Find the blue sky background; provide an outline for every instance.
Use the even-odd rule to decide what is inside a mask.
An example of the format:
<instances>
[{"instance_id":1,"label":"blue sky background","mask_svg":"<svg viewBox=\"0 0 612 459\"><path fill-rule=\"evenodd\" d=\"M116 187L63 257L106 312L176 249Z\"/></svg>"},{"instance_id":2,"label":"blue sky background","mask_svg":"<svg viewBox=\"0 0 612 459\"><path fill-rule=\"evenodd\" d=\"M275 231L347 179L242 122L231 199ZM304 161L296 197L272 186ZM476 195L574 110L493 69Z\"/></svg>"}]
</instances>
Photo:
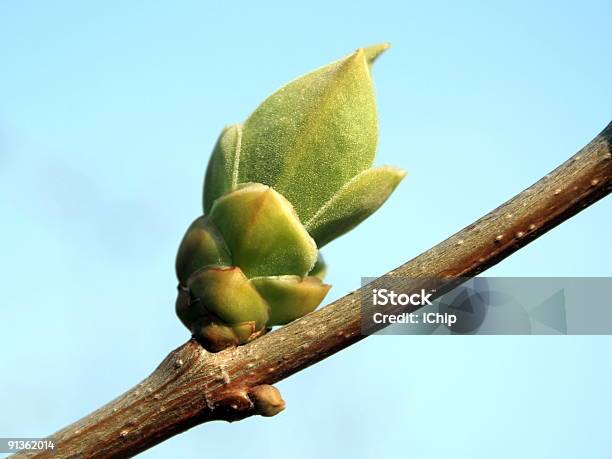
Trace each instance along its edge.
<instances>
[{"instance_id":1,"label":"blue sky background","mask_svg":"<svg viewBox=\"0 0 612 459\"><path fill-rule=\"evenodd\" d=\"M73 421L137 383L189 335L174 315L174 255L185 228L199 212L202 175L211 149L223 125L242 121L272 91L294 77L369 44L389 40L394 47L377 62L375 72L380 118L379 164L401 165L410 173L385 207L359 228L326 248L332 300L359 286L361 276L379 276L447 237L546 174L596 135L612 118L611 2L551 2L279 2L115 1L4 1L0 11L0 436L43 436ZM550 458L612 458L611 337L384 337L370 338L279 384L289 408L274 419L253 418L236 424L215 423L195 428L142 454L147 458L243 457L250 451L270 457ZM593 206L488 272L498 276L610 276L611 199Z\"/></svg>"}]
</instances>

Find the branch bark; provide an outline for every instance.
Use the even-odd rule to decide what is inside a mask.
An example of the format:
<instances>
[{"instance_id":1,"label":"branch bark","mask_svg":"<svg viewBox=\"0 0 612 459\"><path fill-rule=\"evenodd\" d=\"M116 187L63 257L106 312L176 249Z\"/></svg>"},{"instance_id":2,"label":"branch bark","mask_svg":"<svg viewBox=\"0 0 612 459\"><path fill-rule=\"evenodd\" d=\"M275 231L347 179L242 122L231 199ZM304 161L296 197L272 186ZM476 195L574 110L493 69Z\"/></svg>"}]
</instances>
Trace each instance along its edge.
<instances>
[{"instance_id":1,"label":"branch bark","mask_svg":"<svg viewBox=\"0 0 612 459\"><path fill-rule=\"evenodd\" d=\"M52 435L56 446L53 451L33 453L19 453L13 458L32 457L75 458L130 457L196 425L213 420L235 421L255 414L270 415L282 408L282 401L269 386L362 339L361 330L360 304L370 293L370 287L360 289L278 330L255 340L247 345L217 353L208 353L193 339L170 353L151 375L129 391L82 419ZM586 207L610 193L612 189L612 126L611 122L601 133L579 152L542 179L507 202L459 232L386 275L385 282L396 282L400 288L405 278L445 278L451 282L444 291L451 287L452 279L473 277L492 266ZM421 285L410 285L416 290Z\"/></svg>"}]
</instances>

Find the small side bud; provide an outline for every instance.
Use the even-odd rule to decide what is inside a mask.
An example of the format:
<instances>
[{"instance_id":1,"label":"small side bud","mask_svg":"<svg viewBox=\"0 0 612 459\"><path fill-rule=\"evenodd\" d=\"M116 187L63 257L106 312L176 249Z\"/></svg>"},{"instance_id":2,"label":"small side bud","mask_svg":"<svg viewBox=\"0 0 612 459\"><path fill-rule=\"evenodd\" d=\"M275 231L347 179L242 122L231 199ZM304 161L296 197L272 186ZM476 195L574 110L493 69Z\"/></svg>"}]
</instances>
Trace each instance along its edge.
<instances>
[{"instance_id":1,"label":"small side bud","mask_svg":"<svg viewBox=\"0 0 612 459\"><path fill-rule=\"evenodd\" d=\"M211 352L218 352L227 348L236 346L240 344L240 339L234 332L231 327L216 322L209 317L204 317L192 323L191 330L193 335L204 348Z\"/></svg>"},{"instance_id":2,"label":"small side bud","mask_svg":"<svg viewBox=\"0 0 612 459\"><path fill-rule=\"evenodd\" d=\"M251 282L262 297L266 300L270 307L270 314L267 325L284 325L313 311L322 301L328 292L331 286L327 284L323 284L319 278L313 277L285 276L274 276L270 277L260 277L252 279Z\"/></svg>"},{"instance_id":3,"label":"small side bud","mask_svg":"<svg viewBox=\"0 0 612 459\"><path fill-rule=\"evenodd\" d=\"M202 267L209 265L227 265L231 264L231 258L227 247L222 237L214 226L207 217L201 216L191 224L181 242L176 259L176 271L179 281L182 285L186 285L189 276Z\"/></svg>"},{"instance_id":4,"label":"small side bud","mask_svg":"<svg viewBox=\"0 0 612 459\"><path fill-rule=\"evenodd\" d=\"M274 416L285 409L285 403L278 389L270 385L260 385L254 387L249 391L249 395L255 407L257 414L266 417Z\"/></svg>"}]
</instances>

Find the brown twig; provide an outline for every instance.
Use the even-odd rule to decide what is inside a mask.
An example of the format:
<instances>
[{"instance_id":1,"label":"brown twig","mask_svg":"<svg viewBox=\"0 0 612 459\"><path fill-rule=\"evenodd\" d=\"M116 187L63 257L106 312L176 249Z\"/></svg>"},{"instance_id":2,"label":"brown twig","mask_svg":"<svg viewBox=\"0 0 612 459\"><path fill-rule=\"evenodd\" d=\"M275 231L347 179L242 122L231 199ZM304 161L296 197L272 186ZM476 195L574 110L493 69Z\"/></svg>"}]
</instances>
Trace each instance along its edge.
<instances>
[{"instance_id":1,"label":"brown twig","mask_svg":"<svg viewBox=\"0 0 612 459\"><path fill-rule=\"evenodd\" d=\"M360 305L370 289L362 288L309 315L246 345L214 354L206 352L199 344L192 340L171 352L156 370L141 383L110 403L53 435L56 446L55 451L32 454L19 454L13 457L95 458L132 456L198 424L212 420L234 421L256 414L273 415L284 406L279 394L270 385L289 376L362 339ZM531 187L461 231L386 275L386 281L401 284L405 278L445 278L472 277L490 267L586 207L610 193L612 186L612 122L592 141L578 153Z\"/></svg>"}]
</instances>

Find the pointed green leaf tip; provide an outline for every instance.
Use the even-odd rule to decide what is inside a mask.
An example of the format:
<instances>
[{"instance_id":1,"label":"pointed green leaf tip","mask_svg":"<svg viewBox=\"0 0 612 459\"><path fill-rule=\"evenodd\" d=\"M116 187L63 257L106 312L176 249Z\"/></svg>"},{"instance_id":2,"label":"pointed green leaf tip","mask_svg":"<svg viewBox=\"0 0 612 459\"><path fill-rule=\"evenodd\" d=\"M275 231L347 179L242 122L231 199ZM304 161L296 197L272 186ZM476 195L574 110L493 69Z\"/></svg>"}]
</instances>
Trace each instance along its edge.
<instances>
[{"instance_id":1,"label":"pointed green leaf tip","mask_svg":"<svg viewBox=\"0 0 612 459\"><path fill-rule=\"evenodd\" d=\"M402 170L387 166L366 170L355 177L337 192L304 226L315 240L319 248L352 229L372 214L384 203L407 173Z\"/></svg>"},{"instance_id":2,"label":"pointed green leaf tip","mask_svg":"<svg viewBox=\"0 0 612 459\"><path fill-rule=\"evenodd\" d=\"M376 210L387 198L405 174L399 170L385 167L369 173L374 157L377 139L377 124L373 85L370 72L371 65L391 45L383 43L359 49L345 58L300 77L278 90L259 106L243 125L230 126L223 131L216 145L207 170L204 191L204 209L207 214L216 199L237 188L240 183L252 182L269 185L291 202L299 217L320 246L351 229Z\"/></svg>"},{"instance_id":3,"label":"pointed green leaf tip","mask_svg":"<svg viewBox=\"0 0 612 459\"><path fill-rule=\"evenodd\" d=\"M364 48L364 52L366 59L371 67L375 60L385 51L390 48L390 43L384 43L380 44L374 45Z\"/></svg>"},{"instance_id":4,"label":"pointed green leaf tip","mask_svg":"<svg viewBox=\"0 0 612 459\"><path fill-rule=\"evenodd\" d=\"M384 49L387 45L379 45L365 49L361 48L345 58L309 73L287 84L264 101L246 121L243 126L237 164L237 183L251 182L262 183L273 187L292 203L302 221L307 221L339 188L356 175L371 166L374 158L377 140L377 120L374 90L369 65Z\"/></svg>"}]
</instances>

